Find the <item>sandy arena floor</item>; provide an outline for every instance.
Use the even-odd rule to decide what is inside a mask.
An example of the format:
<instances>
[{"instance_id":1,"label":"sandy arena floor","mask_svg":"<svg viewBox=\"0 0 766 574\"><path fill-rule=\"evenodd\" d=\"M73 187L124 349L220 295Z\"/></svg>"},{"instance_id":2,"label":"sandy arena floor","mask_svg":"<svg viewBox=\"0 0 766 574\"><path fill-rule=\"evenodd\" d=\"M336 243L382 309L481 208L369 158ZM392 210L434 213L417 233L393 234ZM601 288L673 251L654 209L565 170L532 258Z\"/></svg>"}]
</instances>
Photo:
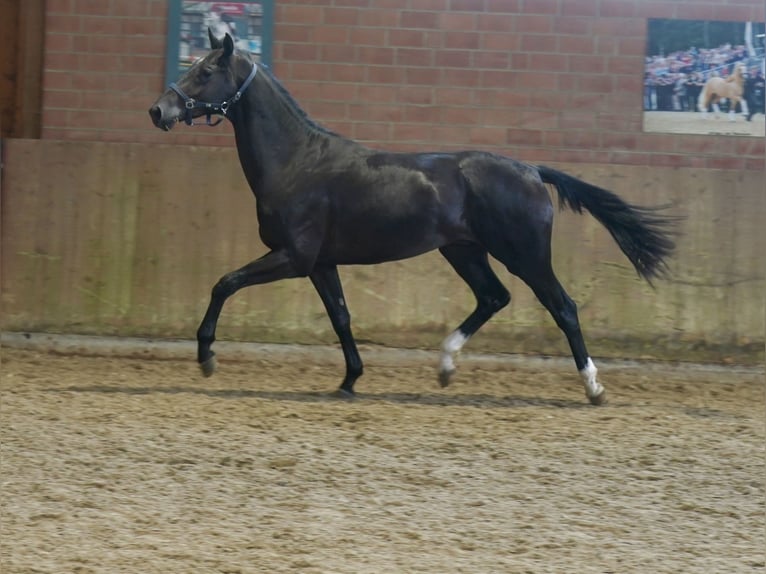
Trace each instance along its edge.
<instances>
[{"instance_id":1,"label":"sandy arena floor","mask_svg":"<svg viewBox=\"0 0 766 574\"><path fill-rule=\"evenodd\" d=\"M3 347L0 395L2 543L0 569L4 573L398 573L743 573L764 571L765 394L763 370L613 364L600 366L610 403L603 407L589 407L569 362L517 359L514 363L463 360L452 387L442 391L435 383L435 353L369 360L355 402L331 398L342 370L326 349L235 360L219 349L220 371L211 379L201 378L193 361L73 355Z\"/></svg>"},{"instance_id":2,"label":"sandy arena floor","mask_svg":"<svg viewBox=\"0 0 766 574\"><path fill-rule=\"evenodd\" d=\"M766 119L763 114L755 114L748 123L740 114L735 115L735 121L730 121L728 113L715 114L711 112L705 116L699 113L687 112L645 112L643 125L644 131L648 132L727 135L750 136L763 138L765 134Z\"/></svg>"}]
</instances>

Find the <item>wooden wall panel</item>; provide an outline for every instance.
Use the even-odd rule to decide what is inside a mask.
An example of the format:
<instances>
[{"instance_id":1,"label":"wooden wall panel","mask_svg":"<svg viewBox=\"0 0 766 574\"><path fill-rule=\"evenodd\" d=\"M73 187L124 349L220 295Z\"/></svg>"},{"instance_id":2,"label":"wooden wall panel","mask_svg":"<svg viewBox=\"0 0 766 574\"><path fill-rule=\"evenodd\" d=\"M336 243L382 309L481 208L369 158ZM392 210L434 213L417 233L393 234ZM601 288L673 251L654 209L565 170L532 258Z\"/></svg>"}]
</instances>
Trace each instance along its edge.
<instances>
[{"instance_id":1,"label":"wooden wall panel","mask_svg":"<svg viewBox=\"0 0 766 574\"><path fill-rule=\"evenodd\" d=\"M212 286L222 274L264 253L258 236L254 200L245 183L234 150L223 148L12 140L6 141L2 221L2 329L193 338ZM674 203L674 211L685 215L672 281L659 281L655 290L639 280L606 231L591 217L562 212L557 215L554 231L554 263L562 283L579 305L583 327L594 355L735 360L762 359L764 344L764 200L762 175L756 172L568 164L557 166L641 204ZM369 267L344 268L341 274L359 338L389 344L434 347L474 306L470 292L437 253L417 259ZM244 290L227 302L220 324L220 337L264 341L329 342L335 339L320 303L307 280L298 279ZM564 339L527 287L500 269L500 276L514 294L510 308L499 313L471 344L472 350L568 353Z\"/></svg>"}]
</instances>

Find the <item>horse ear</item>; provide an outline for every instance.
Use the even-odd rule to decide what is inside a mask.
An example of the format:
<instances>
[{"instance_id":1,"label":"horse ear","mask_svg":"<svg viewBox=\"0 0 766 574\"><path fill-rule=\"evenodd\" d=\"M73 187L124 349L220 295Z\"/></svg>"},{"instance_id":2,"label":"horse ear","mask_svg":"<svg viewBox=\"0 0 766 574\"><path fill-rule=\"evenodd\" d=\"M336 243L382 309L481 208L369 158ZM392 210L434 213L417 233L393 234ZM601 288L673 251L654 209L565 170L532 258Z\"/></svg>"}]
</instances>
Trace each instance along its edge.
<instances>
[{"instance_id":1,"label":"horse ear","mask_svg":"<svg viewBox=\"0 0 766 574\"><path fill-rule=\"evenodd\" d=\"M229 33L226 34L223 40L223 51L224 49L223 56L224 58L228 57L233 53L234 49L234 43L233 39Z\"/></svg>"},{"instance_id":2,"label":"horse ear","mask_svg":"<svg viewBox=\"0 0 766 574\"><path fill-rule=\"evenodd\" d=\"M220 40L214 36L214 35L211 28L208 28L208 33L210 42L211 50L213 50L218 49L222 47L222 44Z\"/></svg>"}]
</instances>

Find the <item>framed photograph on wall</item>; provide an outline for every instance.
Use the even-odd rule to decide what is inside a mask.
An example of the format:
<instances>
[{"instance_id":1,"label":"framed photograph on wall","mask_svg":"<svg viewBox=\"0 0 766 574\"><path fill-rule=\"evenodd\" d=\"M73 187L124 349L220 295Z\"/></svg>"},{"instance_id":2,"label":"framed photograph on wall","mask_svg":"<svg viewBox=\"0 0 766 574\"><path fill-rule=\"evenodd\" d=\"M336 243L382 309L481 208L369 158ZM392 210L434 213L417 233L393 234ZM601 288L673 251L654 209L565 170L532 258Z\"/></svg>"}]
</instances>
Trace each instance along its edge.
<instances>
[{"instance_id":1,"label":"framed photograph on wall","mask_svg":"<svg viewBox=\"0 0 766 574\"><path fill-rule=\"evenodd\" d=\"M174 82L199 58L208 53L209 49L208 27L212 30L215 36L222 37L228 32L234 39L236 48L249 51L257 61L270 65L273 27L273 0L249 0L230 2L202 2L190 0L169 0L168 33L168 45L166 57L166 83Z\"/></svg>"},{"instance_id":2,"label":"framed photograph on wall","mask_svg":"<svg viewBox=\"0 0 766 574\"><path fill-rule=\"evenodd\" d=\"M765 26L762 22L710 21L664 19L650 19L648 23L643 88L643 127L645 132L680 133L764 137L766 120L764 113Z\"/></svg>"}]
</instances>

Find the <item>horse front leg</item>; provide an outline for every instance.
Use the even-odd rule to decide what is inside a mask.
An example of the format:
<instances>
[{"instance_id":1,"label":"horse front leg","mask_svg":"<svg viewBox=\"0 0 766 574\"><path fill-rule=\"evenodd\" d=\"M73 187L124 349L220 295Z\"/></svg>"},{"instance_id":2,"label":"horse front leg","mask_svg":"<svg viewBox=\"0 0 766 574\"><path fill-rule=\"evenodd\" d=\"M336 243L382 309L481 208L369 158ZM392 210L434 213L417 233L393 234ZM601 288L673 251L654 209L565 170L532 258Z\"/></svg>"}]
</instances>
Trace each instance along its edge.
<instances>
[{"instance_id":1,"label":"horse front leg","mask_svg":"<svg viewBox=\"0 0 766 574\"><path fill-rule=\"evenodd\" d=\"M356 381L363 373L363 364L356 345L350 326L350 315L347 308L340 280L336 266L317 266L309 276L324 305L333 327L342 347L346 365L346 373L343 381L339 389L340 396L353 397L354 393L353 387Z\"/></svg>"},{"instance_id":2,"label":"horse front leg","mask_svg":"<svg viewBox=\"0 0 766 574\"><path fill-rule=\"evenodd\" d=\"M213 288L209 305L197 332L198 354L197 359L203 374L207 377L212 375L216 367L215 353L211 350L211 346L215 340L215 334L217 323L225 301L232 295L244 287L272 282L277 280L300 276L287 254L282 251L272 251L240 268L222 276Z\"/></svg>"}]
</instances>

